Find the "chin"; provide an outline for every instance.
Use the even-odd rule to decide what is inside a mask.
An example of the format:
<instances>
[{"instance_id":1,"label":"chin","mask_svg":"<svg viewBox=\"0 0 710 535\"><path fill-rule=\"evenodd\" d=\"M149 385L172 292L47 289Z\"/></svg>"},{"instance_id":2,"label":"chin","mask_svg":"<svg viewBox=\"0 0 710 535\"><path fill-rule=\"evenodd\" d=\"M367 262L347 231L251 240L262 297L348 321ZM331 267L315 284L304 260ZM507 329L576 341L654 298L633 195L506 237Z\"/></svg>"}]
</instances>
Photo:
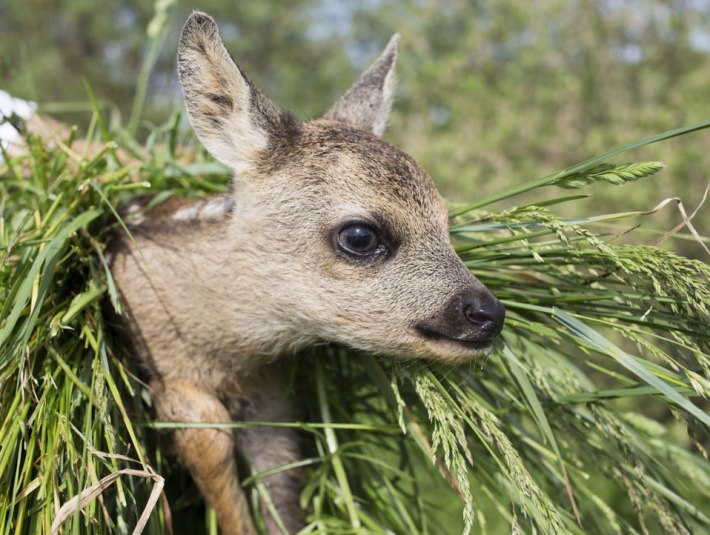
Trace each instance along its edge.
<instances>
[{"instance_id":1,"label":"chin","mask_svg":"<svg viewBox=\"0 0 710 535\"><path fill-rule=\"evenodd\" d=\"M456 365L465 364L481 357L486 358L492 353L494 345L493 341L477 342L459 341L445 338L436 340L418 337L410 341L400 349L389 354L399 358L408 359L416 358L438 362L448 365Z\"/></svg>"},{"instance_id":2,"label":"chin","mask_svg":"<svg viewBox=\"0 0 710 535\"><path fill-rule=\"evenodd\" d=\"M491 353L493 349L493 343L489 342L481 343L461 342L450 340L431 341L427 340L422 343L422 354L425 358L449 364L463 364L474 360L478 357L488 357Z\"/></svg>"},{"instance_id":3,"label":"chin","mask_svg":"<svg viewBox=\"0 0 710 535\"><path fill-rule=\"evenodd\" d=\"M387 344L380 340L337 340L338 343L363 351L404 360L420 359L442 363L446 365L458 365L467 363L479 358L489 357L493 350L495 340L477 341L456 340L444 337L436 338L412 335L394 345L390 339Z\"/></svg>"}]
</instances>

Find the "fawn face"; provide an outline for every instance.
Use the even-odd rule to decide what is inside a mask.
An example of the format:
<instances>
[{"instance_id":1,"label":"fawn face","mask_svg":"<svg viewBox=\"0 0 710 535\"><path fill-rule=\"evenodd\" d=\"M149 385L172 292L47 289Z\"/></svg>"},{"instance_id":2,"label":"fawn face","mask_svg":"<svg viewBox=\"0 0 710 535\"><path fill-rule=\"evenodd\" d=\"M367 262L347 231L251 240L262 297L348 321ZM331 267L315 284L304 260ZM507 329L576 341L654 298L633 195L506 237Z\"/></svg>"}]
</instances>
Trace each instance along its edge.
<instances>
[{"instance_id":1,"label":"fawn face","mask_svg":"<svg viewBox=\"0 0 710 535\"><path fill-rule=\"evenodd\" d=\"M505 312L500 302L464 267L449 243L447 210L429 175L409 156L380 139L390 105L398 37L394 37L383 54L321 119L302 123L280 110L247 79L225 51L213 19L194 13L182 31L178 62L180 78L191 123L202 143L216 158L235 169L233 208L228 233L230 258L248 258L249 272L235 273L235 277L251 277L250 287L259 297L259 318L268 317L277 330L291 332L297 340L327 339L377 353L459 361L487 351L502 328Z\"/></svg>"}]
</instances>

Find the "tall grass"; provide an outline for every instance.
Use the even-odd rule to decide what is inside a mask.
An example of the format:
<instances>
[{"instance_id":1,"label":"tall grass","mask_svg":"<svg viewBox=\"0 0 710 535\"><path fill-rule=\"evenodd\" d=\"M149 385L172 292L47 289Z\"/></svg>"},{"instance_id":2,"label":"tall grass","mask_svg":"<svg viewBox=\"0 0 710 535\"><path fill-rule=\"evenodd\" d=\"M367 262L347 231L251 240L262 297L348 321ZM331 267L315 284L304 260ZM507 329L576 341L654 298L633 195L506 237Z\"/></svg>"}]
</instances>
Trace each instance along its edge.
<instances>
[{"instance_id":1,"label":"tall grass","mask_svg":"<svg viewBox=\"0 0 710 535\"><path fill-rule=\"evenodd\" d=\"M699 533L710 529L710 465L707 461L710 381L710 269L704 261L685 258L646 243L648 235L636 232L643 213L598 214L584 193L561 193L560 187L583 189L596 182L633 189L627 182L649 180L661 168L657 163L613 164L607 161L624 151L710 126L706 123L647 138L493 197L452 209L451 236L464 263L503 300L508 310L506 329L493 355L467 366L444 367L417 361L393 361L334 346L317 348L291 359L294 389L305 400L306 420L287 424L302 430L308 482L300 500L309 510L309 533L630 533ZM87 138L101 141L93 156L71 136L54 147L30 136L27 154L0 163L0 534L67 532L71 533L132 532L142 514L152 512L145 533L163 533L170 524L176 533L217 532L214 520L156 430L177 425L152 420L149 396L124 349L112 338L105 312L122 308L104 255L111 233L125 231L115 212L119 202L151 192L157 204L174 195L200 197L228 189L229 174L198 150L179 152L178 118L152 133L145 152L112 138L96 112ZM253 505L267 497L261 474L248 472L244 481ZM569 203L594 214L569 220L555 215L556 208ZM700 255L707 240L683 229L671 239L696 239ZM70 500L84 492L84 505L78 513ZM516 196L524 193L528 202L514 207ZM158 499L165 477L168 500Z\"/></svg>"}]
</instances>

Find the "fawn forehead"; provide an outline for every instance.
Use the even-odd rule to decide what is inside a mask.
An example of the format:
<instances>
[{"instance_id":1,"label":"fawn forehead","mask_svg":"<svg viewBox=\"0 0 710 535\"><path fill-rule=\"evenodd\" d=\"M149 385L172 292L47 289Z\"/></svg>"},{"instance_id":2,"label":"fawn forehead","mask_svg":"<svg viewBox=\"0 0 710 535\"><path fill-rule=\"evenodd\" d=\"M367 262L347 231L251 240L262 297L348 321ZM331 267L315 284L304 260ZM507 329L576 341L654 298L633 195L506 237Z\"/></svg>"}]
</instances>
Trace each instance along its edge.
<instances>
[{"instance_id":1,"label":"fawn forehead","mask_svg":"<svg viewBox=\"0 0 710 535\"><path fill-rule=\"evenodd\" d=\"M405 210L411 214L427 220L445 223L447 219L446 207L431 178L410 156L371 133L334 121L318 120L302 124L296 135L280 140L265 162L269 172L284 170L296 182L295 186L320 195L341 197L343 201L352 200L386 211Z\"/></svg>"}]
</instances>

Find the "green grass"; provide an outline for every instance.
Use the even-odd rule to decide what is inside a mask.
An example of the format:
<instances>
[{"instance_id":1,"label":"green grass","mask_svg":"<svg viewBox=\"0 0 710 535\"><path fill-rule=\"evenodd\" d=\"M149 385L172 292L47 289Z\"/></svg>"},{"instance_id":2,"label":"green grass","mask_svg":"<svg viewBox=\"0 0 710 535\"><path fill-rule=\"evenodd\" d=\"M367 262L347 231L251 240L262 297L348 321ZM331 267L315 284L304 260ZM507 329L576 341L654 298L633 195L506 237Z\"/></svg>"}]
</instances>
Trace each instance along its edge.
<instances>
[{"instance_id":1,"label":"green grass","mask_svg":"<svg viewBox=\"0 0 710 535\"><path fill-rule=\"evenodd\" d=\"M486 199L452 210L451 237L464 263L505 302L508 312L505 332L493 355L465 366L443 367L419 361L392 361L333 346L316 348L292 359L293 382L306 407L305 421L288 424L302 430L308 480L301 502L311 510L307 532L318 533L528 533L699 533L709 529L710 469L707 459L710 381L710 268L703 261L685 258L644 243L648 235L634 232L644 217L638 212L580 215L592 209L586 195L561 192L557 187L585 188L597 180L614 185L652 178L659 164L606 164L621 152L709 126L705 123L645 139ZM229 173L198 150L179 156L177 146L184 144L175 121L153 132L142 152L124 135L113 138L96 112L88 136L104 146L95 156L85 156L72 137L57 148L30 137L28 153L0 165L0 534L49 533L58 508L105 477L117 478L62 526L63 533L130 533L165 476L168 501L159 498L144 532L163 533L169 516L177 533L216 532L215 520L155 429L176 426L152 420L148 396L125 349L113 340L105 312L121 305L104 254L111 233L124 231L115 216L118 203L151 192L157 204L172 195L200 197L228 189ZM243 473L252 504L265 494L261 474ZM554 214L560 205L576 206L580 216L568 221ZM538 195L538 202L513 207L516 194ZM697 239L684 230L673 238Z\"/></svg>"}]
</instances>

